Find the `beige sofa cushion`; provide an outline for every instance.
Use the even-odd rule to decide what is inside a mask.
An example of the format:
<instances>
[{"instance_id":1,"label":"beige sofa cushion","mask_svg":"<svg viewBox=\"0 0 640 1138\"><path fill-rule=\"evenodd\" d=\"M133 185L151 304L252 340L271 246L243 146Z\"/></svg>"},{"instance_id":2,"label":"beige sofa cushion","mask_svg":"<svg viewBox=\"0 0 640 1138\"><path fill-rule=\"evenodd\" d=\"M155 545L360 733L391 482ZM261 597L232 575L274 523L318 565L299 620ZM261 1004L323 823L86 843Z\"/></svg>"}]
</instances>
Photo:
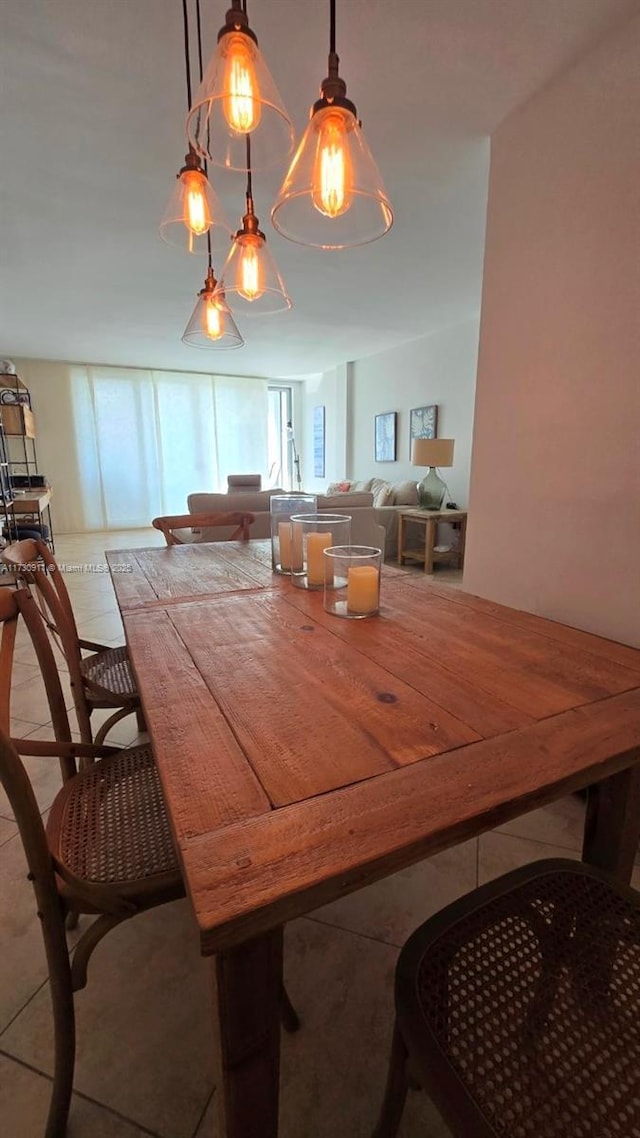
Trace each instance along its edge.
<instances>
[{"instance_id":1,"label":"beige sofa cushion","mask_svg":"<svg viewBox=\"0 0 640 1138\"><path fill-rule=\"evenodd\" d=\"M317 507L318 511L328 511L345 512L351 507L358 508L373 505L373 495L370 493L350 493L340 493L333 495L319 495L317 499Z\"/></svg>"},{"instance_id":2,"label":"beige sofa cushion","mask_svg":"<svg viewBox=\"0 0 640 1138\"><path fill-rule=\"evenodd\" d=\"M281 494L286 492L280 489L272 489L263 491L245 491L235 490L231 496L225 493L193 493L188 495L187 502L189 512L195 513L202 512L227 512L231 509L235 512L248 512L257 513L270 511L270 498L272 494Z\"/></svg>"},{"instance_id":3,"label":"beige sofa cushion","mask_svg":"<svg viewBox=\"0 0 640 1138\"><path fill-rule=\"evenodd\" d=\"M392 488L394 492L393 505L412 506L417 505L418 501L417 482L408 480L395 483Z\"/></svg>"}]
</instances>

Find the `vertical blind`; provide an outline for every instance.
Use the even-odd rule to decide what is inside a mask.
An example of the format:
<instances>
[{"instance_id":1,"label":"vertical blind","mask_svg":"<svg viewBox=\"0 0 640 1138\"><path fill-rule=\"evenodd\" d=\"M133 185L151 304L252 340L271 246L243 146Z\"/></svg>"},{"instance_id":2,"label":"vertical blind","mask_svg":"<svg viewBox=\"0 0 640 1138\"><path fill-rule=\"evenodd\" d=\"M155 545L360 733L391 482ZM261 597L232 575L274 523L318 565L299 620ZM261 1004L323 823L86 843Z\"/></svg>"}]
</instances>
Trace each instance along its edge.
<instances>
[{"instance_id":1,"label":"vertical blind","mask_svg":"<svg viewBox=\"0 0 640 1138\"><path fill-rule=\"evenodd\" d=\"M225 490L228 473L251 472L267 475L268 405L268 383L264 379L89 366L72 368L72 395L82 517L78 529L104 529L148 526L155 515L185 512L187 495L196 491Z\"/></svg>"}]
</instances>

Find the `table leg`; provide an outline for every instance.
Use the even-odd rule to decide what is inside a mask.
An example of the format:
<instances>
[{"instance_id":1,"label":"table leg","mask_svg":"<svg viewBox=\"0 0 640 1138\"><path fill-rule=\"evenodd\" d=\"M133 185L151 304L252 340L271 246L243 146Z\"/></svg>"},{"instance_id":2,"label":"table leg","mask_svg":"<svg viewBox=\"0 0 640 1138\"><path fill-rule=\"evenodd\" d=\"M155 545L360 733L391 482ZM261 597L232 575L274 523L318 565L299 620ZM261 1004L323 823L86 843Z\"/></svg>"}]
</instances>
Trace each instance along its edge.
<instances>
[{"instance_id":1,"label":"table leg","mask_svg":"<svg viewBox=\"0 0 640 1138\"><path fill-rule=\"evenodd\" d=\"M459 531L459 548L460 556L459 561L461 570L464 568L464 562L466 543L466 537L467 519L466 516L460 520L459 524L460 528Z\"/></svg>"},{"instance_id":2,"label":"table leg","mask_svg":"<svg viewBox=\"0 0 640 1138\"><path fill-rule=\"evenodd\" d=\"M216 1045L217 1078L216 1091L220 1138L277 1138L278 1119L280 1043L280 995L282 978L283 929L279 928L234 949L218 954L211 962L214 986L217 1036Z\"/></svg>"},{"instance_id":3,"label":"table leg","mask_svg":"<svg viewBox=\"0 0 640 1138\"><path fill-rule=\"evenodd\" d=\"M398 564L402 566L403 564L404 531L404 516L401 514L398 515L398 537L397 560Z\"/></svg>"},{"instance_id":4,"label":"table leg","mask_svg":"<svg viewBox=\"0 0 640 1138\"><path fill-rule=\"evenodd\" d=\"M630 882L640 838L640 762L590 787L589 791L582 857L584 861L614 873L625 882ZM640 760L640 749L637 754Z\"/></svg>"},{"instance_id":5,"label":"table leg","mask_svg":"<svg viewBox=\"0 0 640 1138\"><path fill-rule=\"evenodd\" d=\"M424 570L425 574L433 574L434 570L434 547L436 542L437 524L435 520L430 519L426 521L425 532L425 559Z\"/></svg>"}]
</instances>

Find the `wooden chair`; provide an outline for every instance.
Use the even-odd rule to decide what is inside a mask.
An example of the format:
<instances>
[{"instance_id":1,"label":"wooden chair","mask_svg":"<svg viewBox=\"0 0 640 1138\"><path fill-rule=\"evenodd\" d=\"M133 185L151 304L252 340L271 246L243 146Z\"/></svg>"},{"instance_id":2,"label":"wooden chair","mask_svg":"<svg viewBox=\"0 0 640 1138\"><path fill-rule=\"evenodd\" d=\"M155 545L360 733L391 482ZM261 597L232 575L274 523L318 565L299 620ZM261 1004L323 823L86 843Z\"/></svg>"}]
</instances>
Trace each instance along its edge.
<instances>
[{"instance_id":1,"label":"wooden chair","mask_svg":"<svg viewBox=\"0 0 640 1138\"><path fill-rule=\"evenodd\" d=\"M80 638L63 574L49 548L42 539L26 539L6 547L2 552L2 561L34 590L43 616L64 656L68 670L80 734L83 742L101 744L114 724L131 713L137 713L139 729L144 730L140 699L130 665L126 646L112 647ZM113 713L93 736L91 725L91 713L98 708L114 708Z\"/></svg>"},{"instance_id":2,"label":"wooden chair","mask_svg":"<svg viewBox=\"0 0 640 1138\"><path fill-rule=\"evenodd\" d=\"M567 860L548 860L518 869L460 899L424 923L410 938L401 953L396 970L396 1022L386 1094L374 1138L394 1138L398 1131L410 1077L422 1083L457 1138L640 1138L640 895L604 872Z\"/></svg>"},{"instance_id":3,"label":"wooden chair","mask_svg":"<svg viewBox=\"0 0 640 1138\"><path fill-rule=\"evenodd\" d=\"M152 522L152 526L163 533L167 546L172 546L185 543L175 531L187 529L199 530L213 528L227 528L234 527L232 532L226 536L224 540L249 540L249 530L256 518L252 513L227 512L216 514L207 514L203 513L155 517Z\"/></svg>"},{"instance_id":4,"label":"wooden chair","mask_svg":"<svg viewBox=\"0 0 640 1138\"><path fill-rule=\"evenodd\" d=\"M7 793L22 839L42 930L49 974L54 1027L54 1078L45 1138L64 1138L72 1093L75 1054L75 1021L73 993L87 985L87 965L96 946L108 931L141 912L185 896L152 750L149 745L120 750L72 741L64 699L48 633L33 595L26 588L0 589L0 781ZM11 668L19 613L24 617L43 676L56 740L9 739ZM45 826L20 754L59 758L62 784L49 812ZM71 959L65 937L66 917L87 913L95 918L80 938ZM296 1031L300 1023L283 987L280 992L282 1023L288 1031ZM93 760L86 770L78 772L78 761Z\"/></svg>"}]
</instances>

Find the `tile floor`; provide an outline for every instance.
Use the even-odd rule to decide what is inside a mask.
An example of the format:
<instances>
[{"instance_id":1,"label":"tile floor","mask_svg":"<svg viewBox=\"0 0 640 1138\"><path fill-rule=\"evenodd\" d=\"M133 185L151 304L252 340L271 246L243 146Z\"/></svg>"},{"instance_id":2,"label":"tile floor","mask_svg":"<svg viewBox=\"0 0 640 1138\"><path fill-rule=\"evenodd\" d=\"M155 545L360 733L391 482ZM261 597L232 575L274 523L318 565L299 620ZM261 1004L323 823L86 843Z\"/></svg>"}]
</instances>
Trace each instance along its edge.
<instances>
[{"instance_id":1,"label":"tile floor","mask_svg":"<svg viewBox=\"0 0 640 1138\"><path fill-rule=\"evenodd\" d=\"M521 818L297 920L285 930L286 982L304 1024L298 1035L283 1037L281 1138L367 1138L374 1123L384 1082L392 1019L392 977L398 949L412 929L428 915L476 885L518 865L544 856L579 856L583 808L579 799L571 798ZM95 951L88 987L77 996L78 1049L69 1138L215 1138L215 1090L211 1067L207 968L201 960L186 901L141 916L111 933ZM5 1138L41 1138L49 1098L52 1050L46 971L38 924L19 840L6 797L0 797L0 1134ZM148 530L59 537L56 550L58 561L86 568L66 575L82 634L114 644L122 642L122 630L108 572L86 571L88 565L104 566L104 549L162 544L161 534ZM46 707L27 637L21 634L17 650L12 712L16 735L49 736ZM449 1133L424 1094L411 1092L403 1121L401 1138L448 1138ZM58 783L45 759L30 759L29 767L42 813L46 813ZM134 717L120 723L111 738L125 745L137 738ZM459 574L444 571L441 578L459 584Z\"/></svg>"}]
</instances>

